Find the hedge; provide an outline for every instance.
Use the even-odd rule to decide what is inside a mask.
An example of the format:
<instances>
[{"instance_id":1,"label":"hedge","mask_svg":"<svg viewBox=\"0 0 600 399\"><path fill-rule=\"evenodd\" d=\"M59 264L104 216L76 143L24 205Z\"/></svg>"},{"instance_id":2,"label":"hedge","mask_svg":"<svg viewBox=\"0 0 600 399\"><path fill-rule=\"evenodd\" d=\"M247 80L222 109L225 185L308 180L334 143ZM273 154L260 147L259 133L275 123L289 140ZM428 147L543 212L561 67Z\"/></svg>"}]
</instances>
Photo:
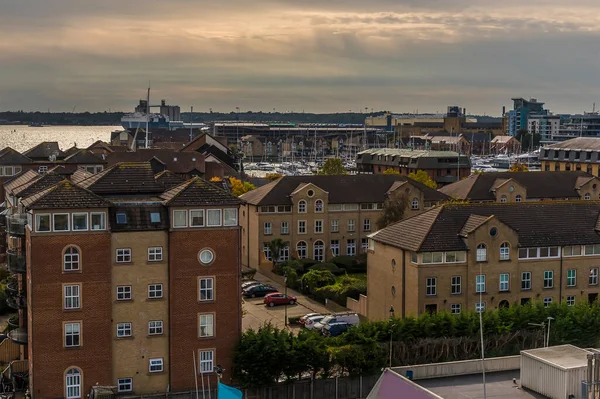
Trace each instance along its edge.
<instances>
[{"instance_id":1,"label":"hedge","mask_svg":"<svg viewBox=\"0 0 600 399\"><path fill-rule=\"evenodd\" d=\"M309 268L311 270L325 270L329 271L335 275L340 275L345 273L345 270L340 268L333 263L319 263L314 265Z\"/></svg>"}]
</instances>

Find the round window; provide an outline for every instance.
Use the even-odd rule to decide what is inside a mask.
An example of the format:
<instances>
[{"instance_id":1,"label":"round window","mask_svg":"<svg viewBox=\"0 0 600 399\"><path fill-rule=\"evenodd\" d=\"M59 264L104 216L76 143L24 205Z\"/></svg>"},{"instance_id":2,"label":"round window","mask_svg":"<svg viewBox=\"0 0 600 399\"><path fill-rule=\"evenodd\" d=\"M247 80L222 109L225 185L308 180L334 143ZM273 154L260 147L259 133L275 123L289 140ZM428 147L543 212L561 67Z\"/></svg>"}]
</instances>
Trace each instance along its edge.
<instances>
[{"instance_id":1,"label":"round window","mask_svg":"<svg viewBox=\"0 0 600 399\"><path fill-rule=\"evenodd\" d=\"M391 264L392 270L395 271L396 267L396 263L395 259L392 259Z\"/></svg>"},{"instance_id":2,"label":"round window","mask_svg":"<svg viewBox=\"0 0 600 399\"><path fill-rule=\"evenodd\" d=\"M514 186L511 185L509 188L509 191L512 192L514 191Z\"/></svg>"},{"instance_id":3,"label":"round window","mask_svg":"<svg viewBox=\"0 0 600 399\"><path fill-rule=\"evenodd\" d=\"M214 253L209 249L204 249L200 251L199 255L199 259L201 263L205 264L209 264L213 262L214 258Z\"/></svg>"},{"instance_id":4,"label":"round window","mask_svg":"<svg viewBox=\"0 0 600 399\"><path fill-rule=\"evenodd\" d=\"M498 231L496 227L492 227L489 232L490 236L492 237L496 237L498 233Z\"/></svg>"},{"instance_id":5,"label":"round window","mask_svg":"<svg viewBox=\"0 0 600 399\"><path fill-rule=\"evenodd\" d=\"M307 193L308 197L313 197L314 195L314 191L312 190L308 190Z\"/></svg>"},{"instance_id":6,"label":"round window","mask_svg":"<svg viewBox=\"0 0 600 399\"><path fill-rule=\"evenodd\" d=\"M395 286L392 286L391 289L391 293L394 298L396 295L396 290Z\"/></svg>"}]
</instances>

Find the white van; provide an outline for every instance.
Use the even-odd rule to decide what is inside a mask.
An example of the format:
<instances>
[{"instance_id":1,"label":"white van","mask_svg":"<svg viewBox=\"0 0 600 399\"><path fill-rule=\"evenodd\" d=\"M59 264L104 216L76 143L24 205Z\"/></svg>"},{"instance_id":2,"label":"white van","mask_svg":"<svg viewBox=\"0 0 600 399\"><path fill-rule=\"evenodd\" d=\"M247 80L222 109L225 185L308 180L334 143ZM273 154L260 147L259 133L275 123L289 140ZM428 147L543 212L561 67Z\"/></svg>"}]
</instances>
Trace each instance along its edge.
<instances>
[{"instance_id":1,"label":"white van","mask_svg":"<svg viewBox=\"0 0 600 399\"><path fill-rule=\"evenodd\" d=\"M321 331L327 324L332 323L346 323L353 326L358 325L360 321L359 317L357 313L349 312L344 312L342 313L337 313L329 315L324 318L319 322L314 325L314 329Z\"/></svg>"}]
</instances>

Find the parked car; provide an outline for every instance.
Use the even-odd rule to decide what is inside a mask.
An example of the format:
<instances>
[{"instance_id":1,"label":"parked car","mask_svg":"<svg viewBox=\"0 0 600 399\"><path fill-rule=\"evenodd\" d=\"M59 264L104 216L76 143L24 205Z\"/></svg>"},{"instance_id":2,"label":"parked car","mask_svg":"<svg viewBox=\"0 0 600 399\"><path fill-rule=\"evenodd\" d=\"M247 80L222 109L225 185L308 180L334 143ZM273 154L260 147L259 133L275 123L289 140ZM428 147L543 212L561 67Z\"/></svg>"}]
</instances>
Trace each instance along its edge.
<instances>
[{"instance_id":1,"label":"parked car","mask_svg":"<svg viewBox=\"0 0 600 399\"><path fill-rule=\"evenodd\" d=\"M272 307L276 305L286 305L284 304L294 305L297 300L295 296L287 295L280 292L277 292L266 295L264 299L264 302L266 306Z\"/></svg>"},{"instance_id":2,"label":"parked car","mask_svg":"<svg viewBox=\"0 0 600 399\"><path fill-rule=\"evenodd\" d=\"M334 323L330 323L325 326L322 330L322 334L326 336L330 336L334 337L340 335L344 333L350 328L353 326L349 324L344 322L336 322Z\"/></svg>"},{"instance_id":3,"label":"parked car","mask_svg":"<svg viewBox=\"0 0 600 399\"><path fill-rule=\"evenodd\" d=\"M347 312L342 313L338 313L327 316L319 322L315 324L314 328L321 330L328 324L332 323L343 322L347 323L351 325L355 325L359 324L360 320L357 313Z\"/></svg>"},{"instance_id":4,"label":"parked car","mask_svg":"<svg viewBox=\"0 0 600 399\"><path fill-rule=\"evenodd\" d=\"M305 315L300 317L299 322L300 325L304 325L307 319L314 316L318 316L321 314L319 313L309 313Z\"/></svg>"},{"instance_id":5,"label":"parked car","mask_svg":"<svg viewBox=\"0 0 600 399\"><path fill-rule=\"evenodd\" d=\"M304 325L305 328L310 330L314 328L315 324L321 321L325 316L323 315L314 315L316 316L312 316L306 319Z\"/></svg>"},{"instance_id":6,"label":"parked car","mask_svg":"<svg viewBox=\"0 0 600 399\"><path fill-rule=\"evenodd\" d=\"M242 293L243 296L252 298L259 297L263 297L268 294L278 292L278 291L275 287L268 285L266 285L262 284L264 285L260 285L250 286L250 287L243 290Z\"/></svg>"},{"instance_id":7,"label":"parked car","mask_svg":"<svg viewBox=\"0 0 600 399\"><path fill-rule=\"evenodd\" d=\"M264 284L258 281L246 281L248 282L243 282L241 285L242 290L247 288L251 286L260 285Z\"/></svg>"}]
</instances>

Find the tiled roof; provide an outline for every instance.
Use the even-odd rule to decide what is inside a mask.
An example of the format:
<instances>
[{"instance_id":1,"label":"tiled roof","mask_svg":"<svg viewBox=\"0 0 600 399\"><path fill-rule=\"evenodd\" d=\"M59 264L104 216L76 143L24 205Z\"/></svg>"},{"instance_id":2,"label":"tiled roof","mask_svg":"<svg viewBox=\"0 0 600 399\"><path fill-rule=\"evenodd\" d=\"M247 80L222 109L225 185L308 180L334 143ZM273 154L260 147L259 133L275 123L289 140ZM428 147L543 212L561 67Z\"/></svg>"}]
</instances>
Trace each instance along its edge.
<instances>
[{"instance_id":1,"label":"tiled roof","mask_svg":"<svg viewBox=\"0 0 600 399\"><path fill-rule=\"evenodd\" d=\"M64 176L60 175L56 173L49 172L39 176L39 177L24 184L18 187L13 190L13 194L19 197L24 198L32 195L47 188L55 185L60 182L64 180Z\"/></svg>"},{"instance_id":2,"label":"tiled roof","mask_svg":"<svg viewBox=\"0 0 600 399\"><path fill-rule=\"evenodd\" d=\"M80 186L88 189L97 194L106 194L110 195L123 194L158 193L163 192L164 188L154 179L154 174L149 162L140 162L136 163L119 163L103 171L93 175L86 179L79 182Z\"/></svg>"},{"instance_id":3,"label":"tiled roof","mask_svg":"<svg viewBox=\"0 0 600 399\"><path fill-rule=\"evenodd\" d=\"M492 139L492 143L507 143L513 139L517 140L513 136L509 136L499 135L497 136L496 136Z\"/></svg>"},{"instance_id":4,"label":"tiled roof","mask_svg":"<svg viewBox=\"0 0 600 399\"><path fill-rule=\"evenodd\" d=\"M65 157L68 157L79 151L80 149L75 146L72 147L64 151Z\"/></svg>"},{"instance_id":5,"label":"tiled roof","mask_svg":"<svg viewBox=\"0 0 600 399\"><path fill-rule=\"evenodd\" d=\"M318 175L296 176L285 176L273 182L249 192L240 197L245 201L254 205L283 205L292 203L290 196L301 184L311 183L329 193L329 203L333 204L346 203L383 203L390 188L398 182L409 182L424 192L425 201L437 202L448 198L446 195L415 181L399 175L389 175L379 174L373 175L359 174L357 175L331 176Z\"/></svg>"},{"instance_id":6,"label":"tiled roof","mask_svg":"<svg viewBox=\"0 0 600 399\"><path fill-rule=\"evenodd\" d=\"M74 152L67 156L64 161L65 163L88 164L106 164L107 162L87 149L82 149Z\"/></svg>"},{"instance_id":7,"label":"tiled roof","mask_svg":"<svg viewBox=\"0 0 600 399\"><path fill-rule=\"evenodd\" d=\"M168 170L165 170L155 175L155 180L160 184L167 190L184 182L184 179L181 177Z\"/></svg>"},{"instance_id":8,"label":"tiled roof","mask_svg":"<svg viewBox=\"0 0 600 399\"><path fill-rule=\"evenodd\" d=\"M5 191L10 194L14 189L19 187L27 183L36 179L40 176L38 173L33 170L26 170L16 177L9 182L4 184Z\"/></svg>"},{"instance_id":9,"label":"tiled roof","mask_svg":"<svg viewBox=\"0 0 600 399\"><path fill-rule=\"evenodd\" d=\"M79 168L78 168L71 174L70 179L73 183L78 184L94 175L93 173L88 172L83 169Z\"/></svg>"},{"instance_id":10,"label":"tiled roof","mask_svg":"<svg viewBox=\"0 0 600 399\"><path fill-rule=\"evenodd\" d=\"M59 148L58 142L43 142L24 152L23 155L33 159L42 159L46 160L51 155L56 155L59 159L65 156L64 152Z\"/></svg>"},{"instance_id":11,"label":"tiled roof","mask_svg":"<svg viewBox=\"0 0 600 399\"><path fill-rule=\"evenodd\" d=\"M475 230L491 218L491 217L482 216L478 215L470 215L463 227L459 235L464 237Z\"/></svg>"},{"instance_id":12,"label":"tiled roof","mask_svg":"<svg viewBox=\"0 0 600 399\"><path fill-rule=\"evenodd\" d=\"M215 205L238 205L242 203L240 199L232 195L228 192L198 177L194 177L183 183L167 191L160 196L165 201L165 205L170 206L192 206Z\"/></svg>"},{"instance_id":13,"label":"tiled roof","mask_svg":"<svg viewBox=\"0 0 600 399\"><path fill-rule=\"evenodd\" d=\"M536 199L536 198L577 199L581 197L576 189L585 179L589 180L592 176L584 172L550 172L540 171L538 172L488 172L480 174L474 174L458 182L447 185L439 189L439 191L453 198L460 199L470 199L474 201L492 201L496 199L492 189L502 180L512 179L527 189L527 198Z\"/></svg>"},{"instance_id":14,"label":"tiled roof","mask_svg":"<svg viewBox=\"0 0 600 399\"><path fill-rule=\"evenodd\" d=\"M29 163L33 163L31 159L23 155L17 151L9 147L6 147L0 151L0 165L20 165Z\"/></svg>"},{"instance_id":15,"label":"tiled roof","mask_svg":"<svg viewBox=\"0 0 600 399\"><path fill-rule=\"evenodd\" d=\"M95 142L87 148L89 150L93 148L102 148L108 151L108 152L112 152L114 151L108 143L102 141L102 140L98 140Z\"/></svg>"},{"instance_id":16,"label":"tiled roof","mask_svg":"<svg viewBox=\"0 0 600 399\"><path fill-rule=\"evenodd\" d=\"M600 150L600 138L588 137L579 137L557 143L545 147L543 148L562 150L591 150L596 151Z\"/></svg>"},{"instance_id":17,"label":"tiled roof","mask_svg":"<svg viewBox=\"0 0 600 399\"><path fill-rule=\"evenodd\" d=\"M84 208L105 208L110 206L110 203L104 199L87 190L72 183L67 180L64 180L59 183L44 190L25 198L21 202L26 209L61 209Z\"/></svg>"},{"instance_id":18,"label":"tiled roof","mask_svg":"<svg viewBox=\"0 0 600 399\"><path fill-rule=\"evenodd\" d=\"M139 149L134 152L114 152L107 155L106 158L109 166L121 162L147 162L154 158L160 161L169 170L175 173L179 173L183 174L195 170L204 172L204 156L198 153L192 152L181 152L170 149L152 149Z\"/></svg>"},{"instance_id":19,"label":"tiled roof","mask_svg":"<svg viewBox=\"0 0 600 399\"><path fill-rule=\"evenodd\" d=\"M531 247L596 244L600 243L600 236L597 229L600 212L600 201L579 201L577 202L540 202L505 204L486 203L476 204L452 204L436 208L383 229L372 236L375 240L394 246L422 252L464 250L468 249L461 235L465 233L465 225L469 224L474 226L484 218L493 217L516 231L519 237L519 247ZM423 231L428 230L424 238Z\"/></svg>"}]
</instances>

